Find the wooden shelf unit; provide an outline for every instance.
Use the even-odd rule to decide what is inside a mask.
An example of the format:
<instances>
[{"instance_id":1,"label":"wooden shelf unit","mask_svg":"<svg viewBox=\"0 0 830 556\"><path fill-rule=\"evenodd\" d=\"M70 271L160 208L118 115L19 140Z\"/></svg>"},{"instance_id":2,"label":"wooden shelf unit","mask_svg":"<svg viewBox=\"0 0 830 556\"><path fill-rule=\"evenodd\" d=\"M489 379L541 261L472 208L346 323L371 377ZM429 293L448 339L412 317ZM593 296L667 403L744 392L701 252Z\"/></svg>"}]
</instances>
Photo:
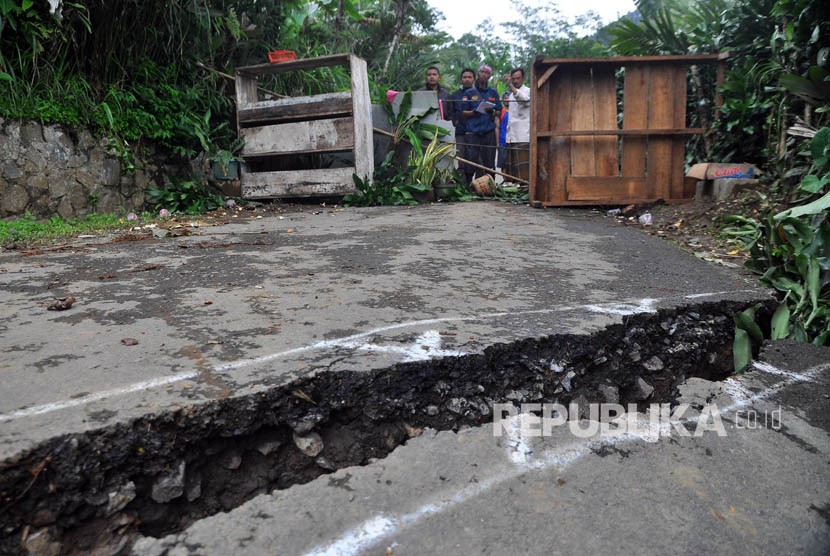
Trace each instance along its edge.
<instances>
[{"instance_id":1,"label":"wooden shelf unit","mask_svg":"<svg viewBox=\"0 0 830 556\"><path fill-rule=\"evenodd\" d=\"M290 197L337 196L355 192L352 174L371 181L374 163L371 110L366 61L351 54L336 55L272 64L265 64L236 68L237 121L239 136L246 140L242 155L246 162L241 175L242 196L249 199ZM259 100L258 83L261 78L275 74L330 66L346 66L349 70L351 81L350 91L266 100ZM318 161L326 157L301 155L343 155L347 166L327 167ZM292 166L288 169L257 170L287 162Z\"/></svg>"},{"instance_id":2,"label":"wooden shelf unit","mask_svg":"<svg viewBox=\"0 0 830 556\"><path fill-rule=\"evenodd\" d=\"M537 59L532 68L531 87L533 93L530 148L531 163L530 200L548 206L627 204L663 200L667 202L687 202L694 197L694 180L686 180L683 172L686 140L689 136L707 133L707 128L686 128L687 72L690 65L714 64L718 66L718 83L722 82L725 55L623 57L596 59ZM623 83L617 83L622 69ZM622 98L622 114L617 105Z\"/></svg>"}]
</instances>

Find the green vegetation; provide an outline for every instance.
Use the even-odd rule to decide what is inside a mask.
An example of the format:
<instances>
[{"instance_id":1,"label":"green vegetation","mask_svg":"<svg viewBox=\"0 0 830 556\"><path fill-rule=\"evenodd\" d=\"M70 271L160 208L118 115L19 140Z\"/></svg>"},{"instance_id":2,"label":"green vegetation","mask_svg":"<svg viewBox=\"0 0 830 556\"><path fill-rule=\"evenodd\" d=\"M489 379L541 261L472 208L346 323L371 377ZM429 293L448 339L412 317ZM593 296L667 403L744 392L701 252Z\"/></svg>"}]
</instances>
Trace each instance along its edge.
<instances>
[{"instance_id":1,"label":"green vegetation","mask_svg":"<svg viewBox=\"0 0 830 556\"><path fill-rule=\"evenodd\" d=\"M27 245L44 241L59 239L81 234L87 234L98 233L105 230L119 229L125 227L127 224L123 217L115 215L106 215L92 214L83 218L66 220L58 216L43 220L28 214L18 219L10 221L0 221L0 245L17 244Z\"/></svg>"},{"instance_id":2,"label":"green vegetation","mask_svg":"<svg viewBox=\"0 0 830 556\"><path fill-rule=\"evenodd\" d=\"M166 209L173 213L197 214L214 210L223 205L223 198L219 193L212 191L208 185L191 180L184 180L174 178L166 188L153 188L146 191L148 201L155 211Z\"/></svg>"},{"instance_id":3,"label":"green vegetation","mask_svg":"<svg viewBox=\"0 0 830 556\"><path fill-rule=\"evenodd\" d=\"M435 185L461 183L457 172L451 167L443 167L441 161L445 162L451 153L453 145L439 142L439 137L448 134L446 130L437 125L424 123L423 118L432 113L434 109L418 115L410 115L412 104L411 92L405 92L396 114L389 104L384 104L390 124L392 145L389 153L383 162L376 170L372 182L366 182L355 175L354 180L358 193L344 197L344 205L349 206L414 205L431 193ZM444 200L463 200L465 192L449 190Z\"/></svg>"},{"instance_id":4,"label":"green vegetation","mask_svg":"<svg viewBox=\"0 0 830 556\"><path fill-rule=\"evenodd\" d=\"M553 5L534 7L517 4L520 18L503 26L515 39L510 43L499 38L491 21L456 41L435 28L441 16L423 0L206 0L149 0L123 3L94 0L63 1L54 14L46 1L0 0L0 117L28 119L88 128L105 137L129 170L135 163L134 154L150 143L163 151L169 162L185 165L200 156L224 164L236 159L240 146L233 129L233 83L218 73L233 74L235 67L265 62L268 50L291 49L304 58L349 51L367 60L372 98L381 103L387 89L406 91L422 86L425 66L440 65L445 87L456 88L460 68L489 63L497 76L512 66L530 67L534 57L584 57L620 55L731 53L723 84L716 92L717 76L714 67L691 67L688 85L688 110L691 127L713 127L717 132L690 139L687 161L752 162L770 176L769 198L791 208L751 218L736 214L727 233L745 239L751 258L749 266L781 294L781 304L767 335L824 343L828 342L828 244L827 197L830 192L827 158L830 93L830 4L813 0L637 0L637 12L604 28L593 13L570 21ZM355 180L360 193L345 199L350 204L411 204L434 184L458 181L436 163L446 154L434 131L409 118L393 121L394 151L376 170L374 184ZM147 192L150 205L183 212L208 210L221 200L194 177L168 180L169 188ZM279 75L263 85L278 94L294 95L346 89L350 80L342 67ZM29 217L1 225L4 237L18 237L34 225ZM747 338L758 336L747 313L735 321ZM521 199L524 193L501 188L495 196L509 200ZM471 198L463 186L448 191L448 199ZM717 91L724 101L718 110L711 101ZM412 155L402 153L405 143L412 145Z\"/></svg>"},{"instance_id":5,"label":"green vegetation","mask_svg":"<svg viewBox=\"0 0 830 556\"><path fill-rule=\"evenodd\" d=\"M734 359L736 371L744 370L751 358L753 348L766 338L791 338L825 345L830 337L830 169L828 162L830 138L830 37L830 9L826 4L808 0L639 0L637 4L642 22L621 21L611 27L611 47L619 54L678 54L731 52L730 68L720 89L724 102L716 121L714 106L705 100L713 97L714 71L693 67L688 86L694 126L714 126L718 133L694 142L688 152L693 160L754 162L772 178L764 213L755 218L739 214L726 218L724 235L742 239L750 255L747 266L761 276L758 281L779 291L779 304L766 331L756 321L756 307L735 315ZM789 209L774 211L772 206L789 205Z\"/></svg>"},{"instance_id":6,"label":"green vegetation","mask_svg":"<svg viewBox=\"0 0 830 556\"><path fill-rule=\"evenodd\" d=\"M811 138L808 156L811 160L809 173L803 177L800 187L802 199L796 206L777 213L768 213L758 220L736 215L728 219L733 226L723 231L744 241L750 252L748 267L760 275L760 282L780 292L781 300L773 316L768 336L772 339L788 338L822 345L827 343L830 333L830 186L830 127L823 127ZM754 313L744 313L736 316L735 361L737 371L748 365L751 341L762 342L764 334L755 322Z\"/></svg>"}]
</instances>

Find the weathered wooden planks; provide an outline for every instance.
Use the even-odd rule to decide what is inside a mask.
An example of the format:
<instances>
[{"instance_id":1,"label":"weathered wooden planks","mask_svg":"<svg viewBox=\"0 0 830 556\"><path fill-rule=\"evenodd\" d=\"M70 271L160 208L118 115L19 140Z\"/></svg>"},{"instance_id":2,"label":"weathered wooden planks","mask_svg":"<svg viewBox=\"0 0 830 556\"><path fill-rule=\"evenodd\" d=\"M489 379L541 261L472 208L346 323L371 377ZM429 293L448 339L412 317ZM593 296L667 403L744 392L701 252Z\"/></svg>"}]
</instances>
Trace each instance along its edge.
<instances>
[{"instance_id":1,"label":"weathered wooden planks","mask_svg":"<svg viewBox=\"0 0 830 556\"><path fill-rule=\"evenodd\" d=\"M686 74L690 63L722 63L726 55L689 56L632 57L599 59L537 59L532 70L532 90L537 93L533 109L534 121L531 127L531 200L549 206L653 201L659 199L671 202L689 199L689 188L682 173L687 135L705 133L704 129L686 127ZM619 129L616 76L621 67L624 71L622 129Z\"/></svg>"},{"instance_id":2,"label":"weathered wooden planks","mask_svg":"<svg viewBox=\"0 0 830 556\"><path fill-rule=\"evenodd\" d=\"M340 116L351 114L353 109L352 96L350 92L340 92L331 94L297 97L272 101L262 101L254 103L248 107L239 107L237 111L238 122L242 125L261 125L265 123L279 123L300 118L308 119Z\"/></svg>"},{"instance_id":3,"label":"weathered wooden planks","mask_svg":"<svg viewBox=\"0 0 830 556\"><path fill-rule=\"evenodd\" d=\"M673 85L672 127L682 127L686 125L687 69L685 65L678 64L666 67L669 78ZM669 188L666 199L677 199L690 197L684 190L685 175L684 168L686 137L676 137L672 139L671 156L671 175L669 181Z\"/></svg>"},{"instance_id":4,"label":"weathered wooden planks","mask_svg":"<svg viewBox=\"0 0 830 556\"><path fill-rule=\"evenodd\" d=\"M704 134L707 130L704 128L682 128L660 129L644 129L606 129L557 131L541 132L537 134L537 137L560 137L583 136L620 136L645 137L653 135L676 135L683 136Z\"/></svg>"},{"instance_id":5,"label":"weathered wooden planks","mask_svg":"<svg viewBox=\"0 0 830 556\"><path fill-rule=\"evenodd\" d=\"M355 56L350 56L351 93L352 97L352 113L354 120L354 142L353 149L355 164L355 173L361 178L371 180L374 166L373 135L370 94L368 82L368 71L366 61Z\"/></svg>"},{"instance_id":6,"label":"weathered wooden planks","mask_svg":"<svg viewBox=\"0 0 830 556\"><path fill-rule=\"evenodd\" d=\"M350 54L337 55L275 64L267 64L238 68L236 73L237 117L239 134L245 141L243 156L251 161L242 172L241 181L243 196L252 198L337 195L355 192L353 174L371 181L374 164L371 112L366 61ZM351 90L275 100L260 101L257 96L257 79L267 75L338 65L348 66ZM343 159L354 165L346 168L323 168L306 166L320 166L319 157L294 157L293 164L300 170L282 171L253 171L261 169L273 170L289 155L326 152L349 152Z\"/></svg>"},{"instance_id":7,"label":"weathered wooden planks","mask_svg":"<svg viewBox=\"0 0 830 556\"><path fill-rule=\"evenodd\" d=\"M652 128L673 128L674 117L672 112L675 106L674 97L676 89L672 80L673 74L670 70L673 66L652 67L648 100L647 127ZM646 180L646 194L648 198L657 199L665 199L669 198L672 169L672 138L656 137L649 137L647 147Z\"/></svg>"},{"instance_id":8,"label":"weathered wooden planks","mask_svg":"<svg viewBox=\"0 0 830 556\"><path fill-rule=\"evenodd\" d=\"M548 88L551 100L550 119L550 130L573 130L574 126L572 109L574 85L571 75L572 68L564 68L556 72L548 82ZM561 202L567 200L565 187L567 176L571 174L571 147L569 139L553 137L547 142L548 148L548 157L546 161L549 178L546 200L553 202Z\"/></svg>"},{"instance_id":9,"label":"weathered wooden planks","mask_svg":"<svg viewBox=\"0 0 830 556\"><path fill-rule=\"evenodd\" d=\"M241 135L245 140L243 157L278 155L281 154L351 150L355 144L354 133L354 127L352 117L326 120L315 120L246 128L240 129Z\"/></svg>"},{"instance_id":10,"label":"weathered wooden planks","mask_svg":"<svg viewBox=\"0 0 830 556\"><path fill-rule=\"evenodd\" d=\"M613 66L595 65L592 69L593 109L594 117L592 129L617 129L617 104L615 72ZM618 140L616 136L596 136L594 140L595 160L595 176L618 176L620 172Z\"/></svg>"},{"instance_id":11,"label":"weathered wooden planks","mask_svg":"<svg viewBox=\"0 0 830 556\"><path fill-rule=\"evenodd\" d=\"M276 172L260 172L246 174L242 184L242 197L253 199L266 198L287 197L326 196L342 195L354 192L353 179L354 168L340 168L336 169L318 169Z\"/></svg>"},{"instance_id":12,"label":"weathered wooden planks","mask_svg":"<svg viewBox=\"0 0 830 556\"><path fill-rule=\"evenodd\" d=\"M615 176L604 177L600 176L585 177L569 176L567 180L568 201L612 201L616 199L624 199L640 197L645 184L645 178L638 178Z\"/></svg>"},{"instance_id":13,"label":"weathered wooden planks","mask_svg":"<svg viewBox=\"0 0 830 556\"><path fill-rule=\"evenodd\" d=\"M637 64L625 68L624 78L623 107L623 129L642 129L648 127L648 101L650 77L650 66ZM626 177L644 177L646 168L646 157L647 137L624 137L622 147L622 175Z\"/></svg>"},{"instance_id":14,"label":"weathered wooden planks","mask_svg":"<svg viewBox=\"0 0 830 556\"><path fill-rule=\"evenodd\" d=\"M573 130L587 130L594 129L595 115L594 92L590 66L577 66L571 69L570 83L572 88L572 94L570 102L567 101L561 105L561 109L570 109ZM593 137L577 136L570 138L570 175L579 176L591 176L596 175L596 161Z\"/></svg>"},{"instance_id":15,"label":"weathered wooden planks","mask_svg":"<svg viewBox=\"0 0 830 556\"><path fill-rule=\"evenodd\" d=\"M244 77L255 78L266 75L270 75L295 71L312 69L321 67L336 66L345 66L350 64L351 60L354 56L350 54L337 54L333 55L312 58L302 59L274 64L261 64L245 67L237 68L236 73Z\"/></svg>"}]
</instances>

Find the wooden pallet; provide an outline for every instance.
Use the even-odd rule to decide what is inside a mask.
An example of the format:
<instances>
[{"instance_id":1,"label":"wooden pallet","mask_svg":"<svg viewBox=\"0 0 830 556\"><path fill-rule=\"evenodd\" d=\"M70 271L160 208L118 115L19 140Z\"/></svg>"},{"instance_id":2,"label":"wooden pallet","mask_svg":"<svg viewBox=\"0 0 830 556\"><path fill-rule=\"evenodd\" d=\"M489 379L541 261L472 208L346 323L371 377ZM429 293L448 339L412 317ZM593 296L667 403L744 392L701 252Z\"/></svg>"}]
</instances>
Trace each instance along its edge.
<instances>
[{"instance_id":1,"label":"wooden pallet","mask_svg":"<svg viewBox=\"0 0 830 556\"><path fill-rule=\"evenodd\" d=\"M236 75L237 120L239 136L246 140L242 155L246 162L241 175L242 196L246 198L337 196L355 192L353 175L371 180L374 163L371 112L366 62L351 53L272 64L266 64L237 68ZM258 82L265 76L293 71L308 70L329 66L347 66L351 77L350 91L276 99L259 99Z\"/></svg>"}]
</instances>

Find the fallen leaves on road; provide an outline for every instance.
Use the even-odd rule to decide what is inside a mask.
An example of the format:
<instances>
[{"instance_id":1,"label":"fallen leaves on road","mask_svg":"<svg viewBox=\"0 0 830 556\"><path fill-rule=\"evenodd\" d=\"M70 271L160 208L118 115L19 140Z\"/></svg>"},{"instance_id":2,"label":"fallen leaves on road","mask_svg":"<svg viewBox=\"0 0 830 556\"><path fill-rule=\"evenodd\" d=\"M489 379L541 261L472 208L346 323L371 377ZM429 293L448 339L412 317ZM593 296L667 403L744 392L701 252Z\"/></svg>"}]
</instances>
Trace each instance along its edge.
<instances>
[{"instance_id":1,"label":"fallen leaves on road","mask_svg":"<svg viewBox=\"0 0 830 556\"><path fill-rule=\"evenodd\" d=\"M163 269L165 265L159 264L149 264L132 271L130 272L142 272L154 270Z\"/></svg>"},{"instance_id":2,"label":"fallen leaves on road","mask_svg":"<svg viewBox=\"0 0 830 556\"><path fill-rule=\"evenodd\" d=\"M66 310L72 307L72 306L77 299L72 296L67 296L69 297L58 298L53 301L48 307L47 305L47 310L52 310L59 311Z\"/></svg>"}]
</instances>

